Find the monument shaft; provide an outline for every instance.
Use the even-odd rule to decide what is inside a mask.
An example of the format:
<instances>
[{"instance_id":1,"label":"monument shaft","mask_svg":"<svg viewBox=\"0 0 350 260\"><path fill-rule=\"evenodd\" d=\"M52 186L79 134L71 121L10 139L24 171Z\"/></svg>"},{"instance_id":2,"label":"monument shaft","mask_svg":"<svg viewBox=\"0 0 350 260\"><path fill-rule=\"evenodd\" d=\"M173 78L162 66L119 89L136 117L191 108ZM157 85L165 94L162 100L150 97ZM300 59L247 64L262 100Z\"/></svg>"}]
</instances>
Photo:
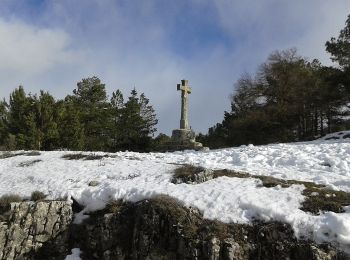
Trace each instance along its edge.
<instances>
[{"instance_id":1,"label":"monument shaft","mask_svg":"<svg viewBox=\"0 0 350 260\"><path fill-rule=\"evenodd\" d=\"M181 105L181 116L180 125L180 129L189 129L188 116L188 99L186 91L182 91L182 93L181 98L182 96Z\"/></svg>"},{"instance_id":2,"label":"monument shaft","mask_svg":"<svg viewBox=\"0 0 350 260\"><path fill-rule=\"evenodd\" d=\"M188 112L188 94L192 93L191 92L191 88L188 85L188 80L181 80L181 84L178 84L177 87L178 90L181 90L181 114L180 125L180 129L189 129Z\"/></svg>"}]
</instances>

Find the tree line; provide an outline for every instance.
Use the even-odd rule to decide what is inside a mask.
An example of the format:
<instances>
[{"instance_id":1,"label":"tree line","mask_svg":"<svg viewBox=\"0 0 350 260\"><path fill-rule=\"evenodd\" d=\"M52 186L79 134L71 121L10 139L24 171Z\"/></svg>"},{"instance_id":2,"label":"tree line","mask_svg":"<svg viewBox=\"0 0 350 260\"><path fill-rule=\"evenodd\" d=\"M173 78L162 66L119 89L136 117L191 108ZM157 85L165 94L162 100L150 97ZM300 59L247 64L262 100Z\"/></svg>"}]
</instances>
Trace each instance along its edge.
<instances>
[{"instance_id":1,"label":"tree line","mask_svg":"<svg viewBox=\"0 0 350 260\"><path fill-rule=\"evenodd\" d=\"M331 54L331 59L339 65L335 67L324 66L317 60L310 61L298 55L295 49L274 52L268 57L267 61L260 66L254 75L246 74L242 75L235 84L235 91L231 98L231 111L225 112L224 120L209 129L208 134L199 136L200 140L206 145L212 148L225 147L246 144L264 144L276 142L286 142L311 140L329 133L350 128L350 14L347 19L345 28L340 31L338 38L332 38L326 42L326 51Z\"/></svg>"},{"instance_id":2,"label":"tree line","mask_svg":"<svg viewBox=\"0 0 350 260\"><path fill-rule=\"evenodd\" d=\"M79 82L72 95L68 95L62 100L57 100L47 92L41 90L39 95L27 94L21 85L11 93L8 101L4 100L0 102L0 145L2 149L15 150L23 149L40 150L48 150L63 149L93 151L118 151L122 150L145 151L152 149L153 142L152 137L156 130L157 119L155 112L148 99L144 94L138 94L136 90L132 90L129 97L125 100L121 91L116 90L108 101L105 85L96 77L89 77Z\"/></svg>"}]
</instances>

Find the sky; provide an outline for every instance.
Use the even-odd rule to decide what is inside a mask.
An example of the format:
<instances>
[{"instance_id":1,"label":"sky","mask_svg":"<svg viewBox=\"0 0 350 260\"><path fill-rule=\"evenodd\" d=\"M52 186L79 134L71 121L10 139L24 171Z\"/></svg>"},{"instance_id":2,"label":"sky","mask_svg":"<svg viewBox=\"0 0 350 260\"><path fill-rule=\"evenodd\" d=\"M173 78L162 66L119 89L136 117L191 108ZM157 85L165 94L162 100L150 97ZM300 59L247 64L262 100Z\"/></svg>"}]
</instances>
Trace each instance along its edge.
<instances>
[{"instance_id":1,"label":"sky","mask_svg":"<svg viewBox=\"0 0 350 260\"><path fill-rule=\"evenodd\" d=\"M330 56L325 50L325 42L332 37L336 37L345 25L346 18L350 13L350 0L258 0L82 0L0 0L0 98L8 98L10 93L19 85L23 85L26 92L34 94L42 90L48 91L58 99L70 94L81 79L96 76L106 85L108 95L119 88L127 98L134 86L138 92L146 95L155 109L159 120L158 131L170 135L173 129L179 128L180 112L180 94L175 88L181 79L188 79L193 92L189 98L189 119L192 129L197 132L207 133L208 128L223 120L224 111L230 111L230 96L234 91L234 84L242 74L255 72L259 65L265 61L271 52L296 47L299 54L310 59L318 58L324 65L331 65Z\"/></svg>"}]
</instances>

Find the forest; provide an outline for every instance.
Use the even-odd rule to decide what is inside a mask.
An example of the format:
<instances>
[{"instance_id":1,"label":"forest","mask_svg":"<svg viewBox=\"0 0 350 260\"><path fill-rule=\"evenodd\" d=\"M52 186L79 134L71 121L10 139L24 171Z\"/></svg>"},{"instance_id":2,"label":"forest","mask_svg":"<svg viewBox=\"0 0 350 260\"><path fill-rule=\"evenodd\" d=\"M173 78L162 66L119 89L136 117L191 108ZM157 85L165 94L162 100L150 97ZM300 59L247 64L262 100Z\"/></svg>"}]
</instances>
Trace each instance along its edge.
<instances>
[{"instance_id":1,"label":"forest","mask_svg":"<svg viewBox=\"0 0 350 260\"><path fill-rule=\"evenodd\" d=\"M312 140L328 133L350 129L350 15L349 15L344 29L341 30L337 38L332 38L324 44L327 50L336 66L324 66L317 60L310 61L297 54L296 48L283 51L277 51L270 54L266 62L261 65L254 75L244 74L235 82L234 91L231 97L231 111L226 111L222 122L217 124L209 129L208 134L199 136L198 139L206 145L212 148L216 148L249 144L264 144L278 142L288 142Z\"/></svg>"},{"instance_id":2,"label":"forest","mask_svg":"<svg viewBox=\"0 0 350 260\"><path fill-rule=\"evenodd\" d=\"M41 91L39 95L26 94L22 85L10 94L9 103L4 100L0 104L0 138L2 148L8 150L28 149L35 150L53 150L62 149L92 151L117 151L122 150L147 151L151 149L152 141L152 135L156 130L157 119L153 107L149 104L149 100L143 93L139 95L135 89L131 91L130 95L125 101L121 90L114 91L108 101L105 87L97 76L81 80L73 91L73 95L66 96L64 100L56 100L47 92Z\"/></svg>"}]
</instances>

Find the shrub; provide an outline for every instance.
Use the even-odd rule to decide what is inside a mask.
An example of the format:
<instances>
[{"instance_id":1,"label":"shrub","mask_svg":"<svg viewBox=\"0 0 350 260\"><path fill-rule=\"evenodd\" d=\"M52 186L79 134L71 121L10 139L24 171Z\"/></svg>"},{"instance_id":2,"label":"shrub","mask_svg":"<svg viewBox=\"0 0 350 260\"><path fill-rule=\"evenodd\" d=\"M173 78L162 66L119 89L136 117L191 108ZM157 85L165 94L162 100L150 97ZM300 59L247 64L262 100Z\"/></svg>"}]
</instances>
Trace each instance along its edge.
<instances>
[{"instance_id":1,"label":"shrub","mask_svg":"<svg viewBox=\"0 0 350 260\"><path fill-rule=\"evenodd\" d=\"M35 192L32 192L30 200L33 201L37 201L45 199L48 196L46 195L42 192L38 191L33 191Z\"/></svg>"},{"instance_id":2,"label":"shrub","mask_svg":"<svg viewBox=\"0 0 350 260\"><path fill-rule=\"evenodd\" d=\"M23 201L23 198L18 195L12 194L7 194L0 197L0 214L7 212L9 209L10 211L10 204L13 202L19 202Z\"/></svg>"}]
</instances>

